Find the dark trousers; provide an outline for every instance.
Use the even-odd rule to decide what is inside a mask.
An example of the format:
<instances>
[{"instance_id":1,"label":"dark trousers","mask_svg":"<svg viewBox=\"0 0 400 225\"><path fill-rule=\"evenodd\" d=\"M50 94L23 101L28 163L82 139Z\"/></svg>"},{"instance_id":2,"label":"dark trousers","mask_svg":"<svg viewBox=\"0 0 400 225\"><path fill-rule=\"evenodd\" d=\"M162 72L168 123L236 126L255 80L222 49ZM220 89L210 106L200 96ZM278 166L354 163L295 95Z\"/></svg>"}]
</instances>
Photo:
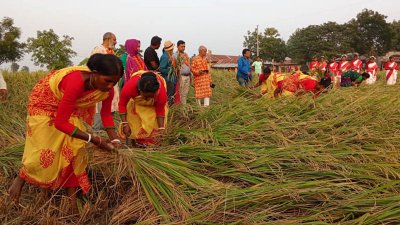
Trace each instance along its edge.
<instances>
[{"instance_id":1,"label":"dark trousers","mask_svg":"<svg viewBox=\"0 0 400 225\"><path fill-rule=\"evenodd\" d=\"M170 81L166 81L167 86L167 90L168 102L169 106L172 106L174 104L174 100L176 89L176 83Z\"/></svg>"}]
</instances>

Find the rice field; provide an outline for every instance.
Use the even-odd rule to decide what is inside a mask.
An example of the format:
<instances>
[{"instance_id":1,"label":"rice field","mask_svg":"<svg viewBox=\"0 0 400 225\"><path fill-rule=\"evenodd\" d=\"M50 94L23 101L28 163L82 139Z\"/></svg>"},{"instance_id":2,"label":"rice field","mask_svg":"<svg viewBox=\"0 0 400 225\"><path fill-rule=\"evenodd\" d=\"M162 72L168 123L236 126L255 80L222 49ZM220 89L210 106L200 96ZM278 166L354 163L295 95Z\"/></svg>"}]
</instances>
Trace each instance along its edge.
<instances>
[{"instance_id":1,"label":"rice field","mask_svg":"<svg viewBox=\"0 0 400 225\"><path fill-rule=\"evenodd\" d=\"M6 191L20 165L23 148L27 96L34 84L45 73L3 73L10 89L8 101L0 106L0 213L0 224L247 224L400 224L400 85L388 87L381 78L375 85L336 89L316 99L309 95L296 98L282 98L274 100L254 98L258 91L239 88L233 73L215 72L212 79L216 85L209 109L195 106L192 93L189 105L172 108L169 117L169 125L161 147L154 149L120 149L114 152L106 152L89 146L90 158L89 172L92 188L88 195L78 198L79 214L70 216L63 191L45 192L31 185L26 185L19 205L12 205L7 198Z\"/></svg>"}]
</instances>

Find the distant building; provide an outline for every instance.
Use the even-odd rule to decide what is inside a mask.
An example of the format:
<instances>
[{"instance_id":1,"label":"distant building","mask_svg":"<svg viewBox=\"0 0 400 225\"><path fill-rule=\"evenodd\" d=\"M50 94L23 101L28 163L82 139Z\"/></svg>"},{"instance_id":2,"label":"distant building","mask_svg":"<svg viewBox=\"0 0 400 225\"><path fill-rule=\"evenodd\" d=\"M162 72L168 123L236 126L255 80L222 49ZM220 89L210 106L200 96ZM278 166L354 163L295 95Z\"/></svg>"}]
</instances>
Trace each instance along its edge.
<instances>
[{"instance_id":1,"label":"distant building","mask_svg":"<svg viewBox=\"0 0 400 225\"><path fill-rule=\"evenodd\" d=\"M287 56L283 62L266 61L262 64L265 66L269 66L272 70L276 72L287 73L294 71L296 71L300 69L300 64L297 63L292 61L292 59L288 57Z\"/></svg>"},{"instance_id":2,"label":"distant building","mask_svg":"<svg viewBox=\"0 0 400 225\"><path fill-rule=\"evenodd\" d=\"M239 58L239 56L219 55L212 54L212 52L213 51L209 50L207 56L208 61L210 64L211 68L218 70L237 71L237 62Z\"/></svg>"}]
</instances>

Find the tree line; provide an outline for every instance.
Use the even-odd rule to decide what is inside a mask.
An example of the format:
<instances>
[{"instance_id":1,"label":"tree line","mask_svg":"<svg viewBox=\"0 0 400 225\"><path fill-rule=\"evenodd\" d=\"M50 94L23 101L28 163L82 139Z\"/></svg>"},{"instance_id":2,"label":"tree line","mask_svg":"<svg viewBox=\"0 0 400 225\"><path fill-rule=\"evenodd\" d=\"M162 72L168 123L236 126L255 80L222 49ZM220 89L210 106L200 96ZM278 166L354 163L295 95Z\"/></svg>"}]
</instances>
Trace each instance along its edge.
<instances>
[{"instance_id":1,"label":"tree line","mask_svg":"<svg viewBox=\"0 0 400 225\"><path fill-rule=\"evenodd\" d=\"M282 39L277 29L272 27L267 27L264 31L260 33L256 30L247 32L243 45L255 53L257 44L256 40L258 32L259 46L259 56L265 60L284 61L285 57L289 57L299 63L309 62L315 56L319 56L323 55L329 57L346 53L356 52L362 55L381 55L391 50L400 51L400 20L395 20L391 22L386 21L387 16L372 10L364 9L348 22L343 24L339 24L335 22L327 22L320 25L311 25L304 28L297 29L289 38L287 42ZM58 69L72 65L71 57L76 56L76 52L72 50L72 42L74 38L67 35L59 36L55 33L53 29L38 31L36 37L32 37L28 38L26 43L20 41L21 29L15 26L12 18L4 17L0 24L0 64L10 62L12 62L12 70L18 70L19 66L16 62L26 53L32 54L32 60L34 64L41 67L45 67L50 70ZM115 51L122 52L124 48L120 45ZM23 66L23 70L27 71L29 68Z\"/></svg>"},{"instance_id":2,"label":"tree line","mask_svg":"<svg viewBox=\"0 0 400 225\"><path fill-rule=\"evenodd\" d=\"M259 53L260 57L266 60L284 61L285 57L289 57L299 63L303 63L311 61L314 56L323 56L327 57L338 56L343 54L356 52L362 55L382 55L391 50L400 51L400 20L389 22L386 20L388 17L373 10L364 9L348 22L343 24L339 24L335 22L327 22L320 25L311 25L304 28L297 29L289 38L287 42L282 39L277 29L273 28L266 28L263 32L258 34L260 52ZM257 28L253 31L248 31L243 44L253 52L256 52Z\"/></svg>"}]
</instances>

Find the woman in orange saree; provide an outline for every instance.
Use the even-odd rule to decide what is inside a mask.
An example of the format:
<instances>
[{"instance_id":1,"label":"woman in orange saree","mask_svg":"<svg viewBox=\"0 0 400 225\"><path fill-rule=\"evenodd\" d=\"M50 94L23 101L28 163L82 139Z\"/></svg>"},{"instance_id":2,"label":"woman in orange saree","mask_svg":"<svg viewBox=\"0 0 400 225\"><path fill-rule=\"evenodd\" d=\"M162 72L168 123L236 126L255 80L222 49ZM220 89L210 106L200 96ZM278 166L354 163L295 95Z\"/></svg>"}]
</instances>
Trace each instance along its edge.
<instances>
[{"instance_id":1,"label":"woman in orange saree","mask_svg":"<svg viewBox=\"0 0 400 225\"><path fill-rule=\"evenodd\" d=\"M70 198L72 207L76 209L76 195L77 187L81 188L84 194L88 192L90 184L85 170L87 165L87 153L84 146L90 142L103 149L112 150L120 141L114 128L114 124L111 113L111 104L114 93L113 87L123 75L123 69L121 61L114 55L93 54L90 58L86 66L68 67L51 73L37 83L29 96L25 147L22 162L22 168L9 189L10 197L17 203L23 187L26 182L36 185L42 188L54 190L67 187L67 193ZM84 123L92 124L96 103L101 101L104 105L101 114L104 126L107 130L110 140L93 135L87 132Z\"/></svg>"}]
</instances>

